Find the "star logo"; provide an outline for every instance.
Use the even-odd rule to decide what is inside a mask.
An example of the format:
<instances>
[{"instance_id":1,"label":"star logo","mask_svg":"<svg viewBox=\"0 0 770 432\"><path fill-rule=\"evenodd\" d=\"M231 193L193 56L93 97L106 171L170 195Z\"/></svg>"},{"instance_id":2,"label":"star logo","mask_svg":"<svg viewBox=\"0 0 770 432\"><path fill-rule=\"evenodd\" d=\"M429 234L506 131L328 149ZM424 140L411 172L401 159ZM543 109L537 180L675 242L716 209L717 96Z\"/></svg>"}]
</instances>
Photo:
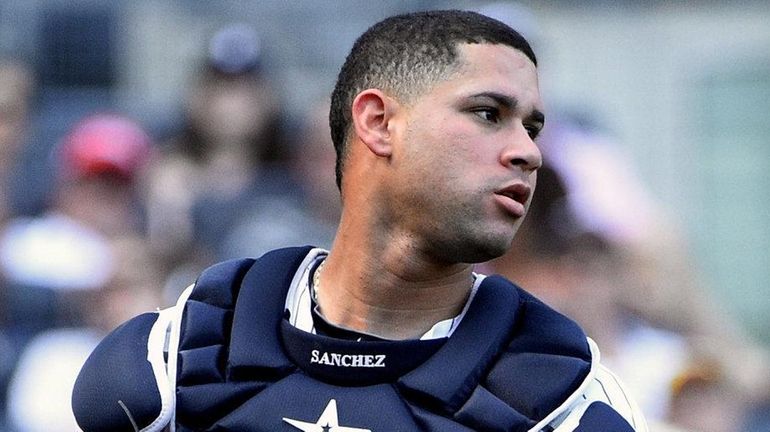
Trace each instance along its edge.
<instances>
[{"instance_id":1,"label":"star logo","mask_svg":"<svg viewBox=\"0 0 770 432\"><path fill-rule=\"evenodd\" d=\"M371 430L359 428L340 426L338 422L336 399L331 399L318 420L314 423L291 419L284 417L283 420L287 423L304 432L371 432Z\"/></svg>"}]
</instances>

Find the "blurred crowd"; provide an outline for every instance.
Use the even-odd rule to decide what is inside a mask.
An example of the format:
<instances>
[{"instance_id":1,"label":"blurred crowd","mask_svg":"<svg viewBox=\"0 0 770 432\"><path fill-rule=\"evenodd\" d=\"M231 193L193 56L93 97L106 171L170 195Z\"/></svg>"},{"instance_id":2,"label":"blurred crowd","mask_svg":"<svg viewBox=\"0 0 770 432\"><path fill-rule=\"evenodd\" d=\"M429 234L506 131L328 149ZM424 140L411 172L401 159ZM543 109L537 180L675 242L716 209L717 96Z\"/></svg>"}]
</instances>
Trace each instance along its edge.
<instances>
[{"instance_id":1,"label":"blurred crowd","mask_svg":"<svg viewBox=\"0 0 770 432\"><path fill-rule=\"evenodd\" d=\"M307 101L304 117L290 119L282 109L279 80L267 73L260 51L260 34L241 24L228 26L211 35L210 42L181 105L184 115L177 126L159 134L128 114L113 108L84 109L67 122L64 133L51 138L44 151L28 151L32 138L46 135L33 120L40 115L41 85L32 65L19 58L0 58L0 432L66 432L78 430L70 413L69 393L76 374L89 352L107 332L138 312L168 307L203 268L217 261L242 256L256 256L279 246L310 244L329 248L338 217L339 199L334 180L334 154L327 123L328 100ZM532 209L509 254L478 266L479 273L502 273L579 322L603 349L603 361L629 385L655 431L770 431L770 372L766 350L752 342L709 295L708 283L694 273L685 237L634 174L634 168L609 135L591 126L587 113L554 112L540 143L546 163L540 174Z\"/></svg>"}]
</instances>

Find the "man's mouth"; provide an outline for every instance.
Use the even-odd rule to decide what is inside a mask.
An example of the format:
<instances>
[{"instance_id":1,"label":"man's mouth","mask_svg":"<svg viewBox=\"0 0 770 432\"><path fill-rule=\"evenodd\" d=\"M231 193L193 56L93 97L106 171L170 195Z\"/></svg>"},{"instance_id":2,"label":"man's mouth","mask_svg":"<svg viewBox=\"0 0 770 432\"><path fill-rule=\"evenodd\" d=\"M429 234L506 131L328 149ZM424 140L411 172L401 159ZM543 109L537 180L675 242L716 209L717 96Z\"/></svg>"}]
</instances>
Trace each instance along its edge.
<instances>
[{"instance_id":1,"label":"man's mouth","mask_svg":"<svg viewBox=\"0 0 770 432\"><path fill-rule=\"evenodd\" d=\"M530 187L522 183L518 183L507 187L496 192L496 194L504 196L509 198L523 205L525 205L527 202L531 193Z\"/></svg>"},{"instance_id":2,"label":"man's mouth","mask_svg":"<svg viewBox=\"0 0 770 432\"><path fill-rule=\"evenodd\" d=\"M516 218L522 218L526 213L526 205L531 194L531 188L523 183L517 183L505 187L495 192L497 203L508 213Z\"/></svg>"}]
</instances>

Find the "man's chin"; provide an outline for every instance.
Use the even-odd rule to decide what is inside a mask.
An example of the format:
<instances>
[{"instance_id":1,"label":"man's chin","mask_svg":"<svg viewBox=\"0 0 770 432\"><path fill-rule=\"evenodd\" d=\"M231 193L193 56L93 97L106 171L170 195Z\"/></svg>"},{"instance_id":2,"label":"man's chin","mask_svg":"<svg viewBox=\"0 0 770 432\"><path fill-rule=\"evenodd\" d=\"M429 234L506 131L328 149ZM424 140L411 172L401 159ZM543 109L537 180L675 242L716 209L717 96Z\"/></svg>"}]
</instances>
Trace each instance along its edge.
<instances>
[{"instance_id":1,"label":"man's chin","mask_svg":"<svg viewBox=\"0 0 770 432\"><path fill-rule=\"evenodd\" d=\"M493 227L488 226L483 230L477 225L453 230L458 235L433 244L432 249L435 254L447 263L460 263L473 264L485 262L504 255L511 248L515 231L510 225Z\"/></svg>"},{"instance_id":2,"label":"man's chin","mask_svg":"<svg viewBox=\"0 0 770 432\"><path fill-rule=\"evenodd\" d=\"M508 252L512 244L512 239L506 236L501 236L474 244L468 244L463 255L463 262L470 264L482 263L499 257Z\"/></svg>"}]
</instances>

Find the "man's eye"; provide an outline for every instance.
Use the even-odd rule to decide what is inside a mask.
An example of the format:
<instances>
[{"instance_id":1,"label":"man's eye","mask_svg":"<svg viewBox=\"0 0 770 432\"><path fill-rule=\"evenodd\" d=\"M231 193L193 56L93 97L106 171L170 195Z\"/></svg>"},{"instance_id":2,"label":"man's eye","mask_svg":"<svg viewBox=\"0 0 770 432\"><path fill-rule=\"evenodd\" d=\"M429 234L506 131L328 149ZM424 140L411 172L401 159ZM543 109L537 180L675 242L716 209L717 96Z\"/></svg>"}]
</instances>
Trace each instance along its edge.
<instances>
[{"instance_id":1,"label":"man's eye","mask_svg":"<svg viewBox=\"0 0 770 432\"><path fill-rule=\"evenodd\" d=\"M495 123L499 122L500 119L499 110L494 108L479 108L472 111L479 117L488 122Z\"/></svg>"},{"instance_id":2,"label":"man's eye","mask_svg":"<svg viewBox=\"0 0 770 432\"><path fill-rule=\"evenodd\" d=\"M541 130L541 128L536 126L525 126L529 136L533 141L538 136Z\"/></svg>"}]
</instances>

